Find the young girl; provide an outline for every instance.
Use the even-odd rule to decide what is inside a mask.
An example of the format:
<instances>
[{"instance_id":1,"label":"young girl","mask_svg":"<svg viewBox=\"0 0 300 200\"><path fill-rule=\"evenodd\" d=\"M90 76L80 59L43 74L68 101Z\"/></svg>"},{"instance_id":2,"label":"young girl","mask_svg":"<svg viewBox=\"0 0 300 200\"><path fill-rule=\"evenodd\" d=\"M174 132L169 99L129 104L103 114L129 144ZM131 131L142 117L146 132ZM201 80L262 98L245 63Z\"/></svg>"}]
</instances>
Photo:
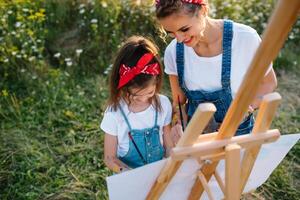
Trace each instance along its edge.
<instances>
[{"instance_id":1,"label":"young girl","mask_svg":"<svg viewBox=\"0 0 300 200\"><path fill-rule=\"evenodd\" d=\"M133 36L128 39L120 49L115 59L110 77L110 97L108 102L109 106L105 112L100 127L105 132L104 147L104 159L106 166L115 172L125 169L134 168L153 162L160 160L167 155L169 150L174 145L169 137L172 108L171 104L167 97L159 94L162 82L162 72L160 60L158 56L158 49L152 42L145 38L138 36Z\"/></svg>"},{"instance_id":2,"label":"young girl","mask_svg":"<svg viewBox=\"0 0 300 200\"><path fill-rule=\"evenodd\" d=\"M193 115L199 103L207 102L211 102L215 104L217 110L214 116L216 122L220 124L223 120L230 105L237 92L240 85L261 40L256 31L251 27L228 20L218 19L213 19L208 16L208 4L206 0L156 0L156 16L164 31L175 38L166 48L164 57L165 71L169 76L173 99L173 105L183 104L187 101L187 114L189 118ZM252 111L258 108L263 95L273 91L276 87L277 83L275 74L271 64L268 71L267 71L263 80L260 84L256 97L249 108L249 115L245 116L237 131L237 134L245 134L250 132L253 127L253 118Z\"/></svg>"}]
</instances>

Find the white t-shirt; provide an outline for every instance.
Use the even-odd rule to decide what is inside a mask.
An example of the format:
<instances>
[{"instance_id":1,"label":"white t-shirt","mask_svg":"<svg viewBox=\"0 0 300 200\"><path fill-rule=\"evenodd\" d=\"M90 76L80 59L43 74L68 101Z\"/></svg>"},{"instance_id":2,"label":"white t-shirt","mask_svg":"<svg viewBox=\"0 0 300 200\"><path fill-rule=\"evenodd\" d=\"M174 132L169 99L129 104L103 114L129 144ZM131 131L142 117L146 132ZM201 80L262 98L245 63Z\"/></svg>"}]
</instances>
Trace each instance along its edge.
<instances>
[{"instance_id":1,"label":"white t-shirt","mask_svg":"<svg viewBox=\"0 0 300 200\"><path fill-rule=\"evenodd\" d=\"M129 128L119 108L114 112L109 106L105 112L101 123L100 128L106 133L117 137L118 141L118 145L117 152L118 156L125 156L129 149L129 138L128 136ZM154 107L151 105L143 111L135 113L128 110L128 106L125 101L121 101L120 105L124 112L130 124L132 129L137 129L152 128L155 123L155 115L156 111ZM162 109L161 112L158 112L157 125L160 126L160 139L162 144L162 128L167 125L171 123L172 112L172 108L170 100L164 95L159 95L159 97Z\"/></svg>"},{"instance_id":2,"label":"white t-shirt","mask_svg":"<svg viewBox=\"0 0 300 200\"><path fill-rule=\"evenodd\" d=\"M221 88L222 54L212 57L201 57L196 54L193 48L184 45L184 80L186 85L189 90L197 90L214 91ZM234 22L233 25L232 53L231 64L231 83L232 97L234 98L250 65L250 64L261 41L260 37L254 29L248 26ZM165 73L172 75L177 75L176 54L176 38L166 48L164 57ZM272 68L272 63L266 73L267 74Z\"/></svg>"}]
</instances>

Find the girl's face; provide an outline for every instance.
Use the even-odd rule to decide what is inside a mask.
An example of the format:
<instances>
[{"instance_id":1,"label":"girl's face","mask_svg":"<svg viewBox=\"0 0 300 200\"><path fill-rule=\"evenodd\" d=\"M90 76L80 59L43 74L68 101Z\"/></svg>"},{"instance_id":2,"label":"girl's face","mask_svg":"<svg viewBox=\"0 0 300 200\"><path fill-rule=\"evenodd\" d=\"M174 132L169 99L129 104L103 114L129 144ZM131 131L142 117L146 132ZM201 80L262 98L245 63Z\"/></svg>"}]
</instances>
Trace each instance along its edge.
<instances>
[{"instance_id":1,"label":"girl's face","mask_svg":"<svg viewBox=\"0 0 300 200\"><path fill-rule=\"evenodd\" d=\"M176 38L176 39L179 43L183 42L186 46L193 47L195 47L199 41L201 41L206 24L206 16L202 8L198 13L198 15L191 16L187 14L183 13L173 14L164 18L159 20L160 23L166 32L172 37Z\"/></svg>"},{"instance_id":2,"label":"girl's face","mask_svg":"<svg viewBox=\"0 0 300 200\"><path fill-rule=\"evenodd\" d=\"M149 100L155 95L156 89L156 85L154 84L152 84L148 86L147 87L142 89L138 88L133 88L129 90L130 92L130 97L132 102L136 104L142 104L149 103Z\"/></svg>"}]
</instances>

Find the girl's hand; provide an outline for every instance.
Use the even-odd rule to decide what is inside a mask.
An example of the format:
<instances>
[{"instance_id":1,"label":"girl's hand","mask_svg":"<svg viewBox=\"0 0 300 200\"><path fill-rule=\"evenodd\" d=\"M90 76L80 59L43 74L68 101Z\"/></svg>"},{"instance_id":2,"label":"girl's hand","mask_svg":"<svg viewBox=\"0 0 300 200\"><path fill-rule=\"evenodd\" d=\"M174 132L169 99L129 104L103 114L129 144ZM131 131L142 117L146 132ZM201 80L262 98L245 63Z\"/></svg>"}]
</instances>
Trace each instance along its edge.
<instances>
[{"instance_id":1,"label":"girl's hand","mask_svg":"<svg viewBox=\"0 0 300 200\"><path fill-rule=\"evenodd\" d=\"M122 162L117 158L113 156L111 157L106 157L104 161L108 168L114 172L117 173L121 173L119 172L125 171L130 169L131 168L127 166L127 165Z\"/></svg>"},{"instance_id":2,"label":"girl's hand","mask_svg":"<svg viewBox=\"0 0 300 200\"><path fill-rule=\"evenodd\" d=\"M174 145L175 145L175 147L178 142L180 138L183 133L182 126L179 124L177 124L171 128L171 138Z\"/></svg>"}]
</instances>

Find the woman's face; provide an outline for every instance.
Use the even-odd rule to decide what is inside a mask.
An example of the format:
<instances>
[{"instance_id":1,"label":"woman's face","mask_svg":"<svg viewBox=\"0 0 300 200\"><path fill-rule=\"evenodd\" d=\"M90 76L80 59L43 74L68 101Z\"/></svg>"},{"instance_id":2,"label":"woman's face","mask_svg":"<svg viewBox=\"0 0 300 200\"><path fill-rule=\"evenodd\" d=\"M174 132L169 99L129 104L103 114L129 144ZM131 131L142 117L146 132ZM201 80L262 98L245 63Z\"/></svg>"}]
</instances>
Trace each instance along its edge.
<instances>
[{"instance_id":1,"label":"woman's face","mask_svg":"<svg viewBox=\"0 0 300 200\"><path fill-rule=\"evenodd\" d=\"M205 29L206 23L206 17L203 13L201 9L197 15L191 16L185 13L173 14L164 18L159 20L160 23L166 32L172 37L176 38L176 39L179 43L183 42L186 45L190 47L194 47L201 39L203 37L203 33Z\"/></svg>"}]
</instances>

